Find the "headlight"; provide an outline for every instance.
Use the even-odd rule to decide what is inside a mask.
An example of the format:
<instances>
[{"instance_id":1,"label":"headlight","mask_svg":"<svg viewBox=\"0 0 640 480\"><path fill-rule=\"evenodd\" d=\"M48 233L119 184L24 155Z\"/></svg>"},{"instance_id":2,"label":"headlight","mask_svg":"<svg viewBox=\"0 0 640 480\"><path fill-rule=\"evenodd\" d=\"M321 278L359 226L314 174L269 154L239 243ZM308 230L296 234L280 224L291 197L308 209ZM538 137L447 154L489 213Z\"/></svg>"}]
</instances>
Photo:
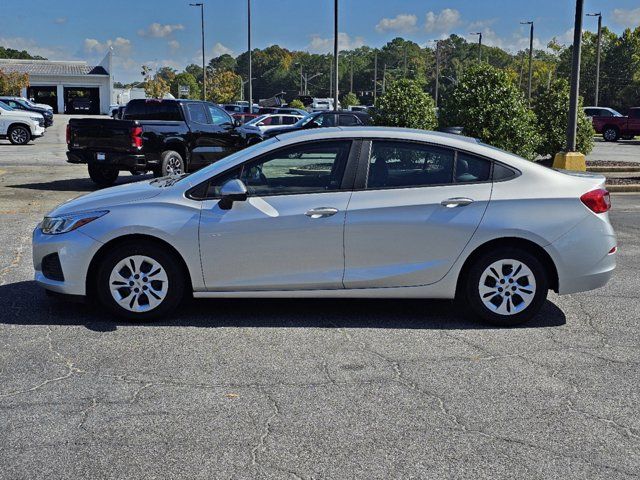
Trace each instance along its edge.
<instances>
[{"instance_id":1,"label":"headlight","mask_svg":"<svg viewBox=\"0 0 640 480\"><path fill-rule=\"evenodd\" d=\"M76 229L93 221L103 216L109 212L107 211L93 211L91 212L85 212L49 217L45 217L40 226L42 233L52 235L66 233Z\"/></svg>"},{"instance_id":2,"label":"headlight","mask_svg":"<svg viewBox=\"0 0 640 480\"><path fill-rule=\"evenodd\" d=\"M41 118L39 117L30 117L31 120L37 123L39 123L41 120Z\"/></svg>"}]
</instances>

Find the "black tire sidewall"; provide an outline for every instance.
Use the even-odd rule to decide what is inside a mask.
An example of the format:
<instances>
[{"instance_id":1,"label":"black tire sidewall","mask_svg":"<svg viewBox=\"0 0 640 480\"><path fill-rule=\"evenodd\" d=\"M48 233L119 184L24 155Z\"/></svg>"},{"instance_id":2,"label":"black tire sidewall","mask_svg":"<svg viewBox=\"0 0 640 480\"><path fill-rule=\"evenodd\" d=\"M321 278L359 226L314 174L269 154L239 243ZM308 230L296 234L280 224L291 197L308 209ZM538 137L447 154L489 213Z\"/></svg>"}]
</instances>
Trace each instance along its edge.
<instances>
[{"instance_id":1,"label":"black tire sidewall","mask_svg":"<svg viewBox=\"0 0 640 480\"><path fill-rule=\"evenodd\" d=\"M103 257L97 272L95 290L99 301L112 314L129 320L142 321L150 320L164 316L174 310L182 300L185 292L185 275L178 261L161 247L152 244L142 245L135 243L125 243L114 248ZM110 275L116 264L126 257L135 255L143 255L151 258L158 262L164 269L169 281L169 288L166 296L162 303L155 308L147 312L137 313L126 310L117 304L110 291L109 284Z\"/></svg>"},{"instance_id":2,"label":"black tire sidewall","mask_svg":"<svg viewBox=\"0 0 640 480\"><path fill-rule=\"evenodd\" d=\"M11 143L15 145L24 145L28 144L31 140L31 133L28 128L21 125L17 125L19 126L12 127L8 132L8 136L10 143ZM26 133L26 141L25 141L21 143L19 142L15 142L12 137L12 133L16 130L18 130L19 129L24 130Z\"/></svg>"},{"instance_id":3,"label":"black tire sidewall","mask_svg":"<svg viewBox=\"0 0 640 480\"><path fill-rule=\"evenodd\" d=\"M616 129L612 127L607 127L603 132L603 136L604 140L610 142L614 142L618 140L619 138L619 133ZM610 130L613 131L615 133L614 138L608 139L606 137L606 132Z\"/></svg>"},{"instance_id":4,"label":"black tire sidewall","mask_svg":"<svg viewBox=\"0 0 640 480\"><path fill-rule=\"evenodd\" d=\"M166 176L171 175L167 170L169 158L177 157L181 163L181 173L186 173L186 167L185 162L182 156L177 151L168 150L161 153L161 165L160 169L161 173L161 176Z\"/></svg>"},{"instance_id":5,"label":"black tire sidewall","mask_svg":"<svg viewBox=\"0 0 640 480\"><path fill-rule=\"evenodd\" d=\"M517 248L502 248L498 251L486 253L475 261L468 270L463 292L462 298L468 311L488 323L499 326L513 326L521 324L529 320L536 315L546 300L549 284L545 267L535 256L525 250ZM478 285L482 275L486 268L493 263L504 259L514 259L523 263L533 272L536 283L536 292L532 303L522 312L508 316L496 314L488 309L481 300Z\"/></svg>"},{"instance_id":6,"label":"black tire sidewall","mask_svg":"<svg viewBox=\"0 0 640 480\"><path fill-rule=\"evenodd\" d=\"M116 182L119 175L118 169L106 167L101 165L89 164L88 167L88 172L90 177L92 181L101 187L107 187L112 186Z\"/></svg>"}]
</instances>

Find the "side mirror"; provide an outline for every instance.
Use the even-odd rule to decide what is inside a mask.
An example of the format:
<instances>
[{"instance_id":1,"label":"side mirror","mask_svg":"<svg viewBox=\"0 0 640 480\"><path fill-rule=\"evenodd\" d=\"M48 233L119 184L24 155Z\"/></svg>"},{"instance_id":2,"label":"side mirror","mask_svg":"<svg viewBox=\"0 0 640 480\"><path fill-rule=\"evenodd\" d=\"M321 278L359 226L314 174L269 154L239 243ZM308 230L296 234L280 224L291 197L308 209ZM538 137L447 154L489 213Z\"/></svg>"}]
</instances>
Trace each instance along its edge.
<instances>
[{"instance_id":1,"label":"side mirror","mask_svg":"<svg viewBox=\"0 0 640 480\"><path fill-rule=\"evenodd\" d=\"M218 204L222 210L229 210L235 201L246 201L248 197L248 193L247 188L241 180L237 179L233 179L226 182L221 188L220 192L221 198Z\"/></svg>"},{"instance_id":2,"label":"side mirror","mask_svg":"<svg viewBox=\"0 0 640 480\"><path fill-rule=\"evenodd\" d=\"M243 125L243 123L238 119L234 119L233 124L234 127L239 127Z\"/></svg>"}]
</instances>

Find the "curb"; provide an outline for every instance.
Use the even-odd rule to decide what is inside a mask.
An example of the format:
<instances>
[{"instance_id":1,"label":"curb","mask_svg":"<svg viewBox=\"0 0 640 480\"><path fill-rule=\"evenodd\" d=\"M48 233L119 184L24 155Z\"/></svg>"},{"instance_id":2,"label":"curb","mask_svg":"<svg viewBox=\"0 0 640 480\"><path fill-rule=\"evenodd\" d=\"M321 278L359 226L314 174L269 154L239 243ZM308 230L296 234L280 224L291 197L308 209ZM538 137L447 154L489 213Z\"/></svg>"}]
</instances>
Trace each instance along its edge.
<instances>
[{"instance_id":1,"label":"curb","mask_svg":"<svg viewBox=\"0 0 640 480\"><path fill-rule=\"evenodd\" d=\"M640 165L638 166L609 166L611 167L605 166L595 166L587 167L587 171L592 172L604 173L609 172L613 173L636 172L640 172Z\"/></svg>"},{"instance_id":2,"label":"curb","mask_svg":"<svg viewBox=\"0 0 640 480\"><path fill-rule=\"evenodd\" d=\"M608 184L604 187L611 193L636 192L640 193L640 184L615 185L608 185Z\"/></svg>"}]
</instances>

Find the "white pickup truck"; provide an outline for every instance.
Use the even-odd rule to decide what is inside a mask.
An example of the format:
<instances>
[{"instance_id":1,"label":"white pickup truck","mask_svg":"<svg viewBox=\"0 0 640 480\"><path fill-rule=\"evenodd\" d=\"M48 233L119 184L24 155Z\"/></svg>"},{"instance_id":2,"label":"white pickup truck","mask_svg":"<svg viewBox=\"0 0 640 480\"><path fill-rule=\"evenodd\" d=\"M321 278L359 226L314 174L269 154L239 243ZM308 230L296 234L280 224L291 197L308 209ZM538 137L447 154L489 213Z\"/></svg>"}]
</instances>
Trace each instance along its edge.
<instances>
[{"instance_id":1,"label":"white pickup truck","mask_svg":"<svg viewBox=\"0 0 640 480\"><path fill-rule=\"evenodd\" d=\"M0 101L0 139L8 139L13 144L18 145L22 145L26 144L33 139L43 135L45 131L43 115L35 112L23 111L14 109Z\"/></svg>"}]
</instances>

